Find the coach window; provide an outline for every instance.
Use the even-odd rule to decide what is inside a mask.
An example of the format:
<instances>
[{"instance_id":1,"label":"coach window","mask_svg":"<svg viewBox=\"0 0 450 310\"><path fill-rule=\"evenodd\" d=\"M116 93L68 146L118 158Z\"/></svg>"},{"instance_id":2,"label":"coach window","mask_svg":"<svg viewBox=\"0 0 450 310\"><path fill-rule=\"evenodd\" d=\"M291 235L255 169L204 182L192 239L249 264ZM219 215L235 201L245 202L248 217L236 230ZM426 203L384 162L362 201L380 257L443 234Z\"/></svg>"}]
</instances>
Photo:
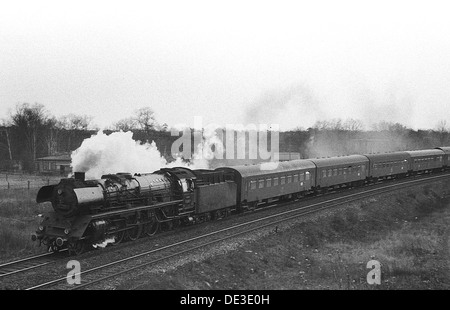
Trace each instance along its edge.
<instances>
[{"instance_id":1,"label":"coach window","mask_svg":"<svg viewBox=\"0 0 450 310\"><path fill-rule=\"evenodd\" d=\"M290 175L288 176L287 177L287 183L291 183L292 181L292 176Z\"/></svg>"},{"instance_id":2,"label":"coach window","mask_svg":"<svg viewBox=\"0 0 450 310\"><path fill-rule=\"evenodd\" d=\"M343 174L342 170L344 169L340 168L338 170L338 175L342 175Z\"/></svg>"},{"instance_id":3,"label":"coach window","mask_svg":"<svg viewBox=\"0 0 450 310\"><path fill-rule=\"evenodd\" d=\"M285 184L285 177L283 176L281 177L280 178L280 184L283 185Z\"/></svg>"},{"instance_id":4,"label":"coach window","mask_svg":"<svg viewBox=\"0 0 450 310\"><path fill-rule=\"evenodd\" d=\"M328 169L328 177L331 177L332 175L332 169Z\"/></svg>"},{"instance_id":5,"label":"coach window","mask_svg":"<svg viewBox=\"0 0 450 310\"><path fill-rule=\"evenodd\" d=\"M336 176L337 176L337 168L333 169L333 175Z\"/></svg>"},{"instance_id":6,"label":"coach window","mask_svg":"<svg viewBox=\"0 0 450 310\"><path fill-rule=\"evenodd\" d=\"M343 175L346 175L347 171L347 168L343 168Z\"/></svg>"},{"instance_id":7,"label":"coach window","mask_svg":"<svg viewBox=\"0 0 450 310\"><path fill-rule=\"evenodd\" d=\"M264 179L260 179L262 180L259 180L259 186L257 187L262 188L264 187Z\"/></svg>"},{"instance_id":8,"label":"coach window","mask_svg":"<svg viewBox=\"0 0 450 310\"><path fill-rule=\"evenodd\" d=\"M306 173L305 179L306 177L306 180L309 180L310 178L310 173L308 170Z\"/></svg>"},{"instance_id":9,"label":"coach window","mask_svg":"<svg viewBox=\"0 0 450 310\"><path fill-rule=\"evenodd\" d=\"M348 173L351 174L352 174L352 168L350 165L348 168Z\"/></svg>"},{"instance_id":10,"label":"coach window","mask_svg":"<svg viewBox=\"0 0 450 310\"><path fill-rule=\"evenodd\" d=\"M293 178L293 182L298 182L298 174L294 174Z\"/></svg>"},{"instance_id":11,"label":"coach window","mask_svg":"<svg viewBox=\"0 0 450 310\"><path fill-rule=\"evenodd\" d=\"M324 168L324 170L322 170L322 178L326 178L327 174L327 172Z\"/></svg>"},{"instance_id":12,"label":"coach window","mask_svg":"<svg viewBox=\"0 0 450 310\"><path fill-rule=\"evenodd\" d=\"M304 173L300 173L300 180L301 182L305 180L305 178Z\"/></svg>"},{"instance_id":13,"label":"coach window","mask_svg":"<svg viewBox=\"0 0 450 310\"><path fill-rule=\"evenodd\" d=\"M361 166L362 172L365 172L365 165L363 165Z\"/></svg>"},{"instance_id":14,"label":"coach window","mask_svg":"<svg viewBox=\"0 0 450 310\"><path fill-rule=\"evenodd\" d=\"M272 182L271 178L267 178L269 179L266 179L266 187L271 187Z\"/></svg>"},{"instance_id":15,"label":"coach window","mask_svg":"<svg viewBox=\"0 0 450 310\"><path fill-rule=\"evenodd\" d=\"M252 190L256 189L256 182L257 181L253 180L251 182L250 180L251 188Z\"/></svg>"},{"instance_id":16,"label":"coach window","mask_svg":"<svg viewBox=\"0 0 450 310\"><path fill-rule=\"evenodd\" d=\"M273 180L273 186L278 186L279 182L279 178L277 177L276 176Z\"/></svg>"}]
</instances>

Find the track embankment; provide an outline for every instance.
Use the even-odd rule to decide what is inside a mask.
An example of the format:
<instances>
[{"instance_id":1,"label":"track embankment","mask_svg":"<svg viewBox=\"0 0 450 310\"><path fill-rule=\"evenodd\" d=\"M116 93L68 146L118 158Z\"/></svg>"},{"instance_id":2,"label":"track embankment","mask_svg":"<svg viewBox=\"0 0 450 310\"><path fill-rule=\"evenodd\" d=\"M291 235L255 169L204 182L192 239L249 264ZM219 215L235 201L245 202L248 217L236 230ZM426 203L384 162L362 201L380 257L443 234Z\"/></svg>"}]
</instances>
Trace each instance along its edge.
<instances>
[{"instance_id":1,"label":"track embankment","mask_svg":"<svg viewBox=\"0 0 450 310\"><path fill-rule=\"evenodd\" d=\"M272 231L256 233L252 236L231 241L220 250L202 253L182 264L171 263L159 268L144 269L140 272L115 281L117 289L295 289L450 289L450 254L449 250L450 222L450 181L438 181L431 184L415 186L392 193L383 194L348 204L338 208L302 218L279 226ZM371 270L366 267L369 260L377 260L380 264L380 284L368 284L367 275Z\"/></svg>"}]
</instances>

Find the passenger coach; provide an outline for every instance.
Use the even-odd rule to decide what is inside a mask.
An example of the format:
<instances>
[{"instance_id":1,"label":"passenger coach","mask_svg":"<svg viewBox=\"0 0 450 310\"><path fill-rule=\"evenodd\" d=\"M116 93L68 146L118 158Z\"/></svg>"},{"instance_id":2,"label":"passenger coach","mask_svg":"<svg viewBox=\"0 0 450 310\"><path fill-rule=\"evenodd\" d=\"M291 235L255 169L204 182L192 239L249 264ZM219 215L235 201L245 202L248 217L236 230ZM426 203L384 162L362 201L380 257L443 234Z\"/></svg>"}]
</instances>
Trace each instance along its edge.
<instances>
[{"instance_id":1,"label":"passenger coach","mask_svg":"<svg viewBox=\"0 0 450 310\"><path fill-rule=\"evenodd\" d=\"M314 173L315 169L315 165L307 160L293 160L289 161L276 163L265 163L258 165L240 166L217 168L216 170L224 171L233 175L238 188L237 201L237 206L244 207L253 208L257 206L258 202L266 201L270 198L286 198L292 195L300 196L305 193L311 190L315 183L315 178Z\"/></svg>"},{"instance_id":2,"label":"passenger coach","mask_svg":"<svg viewBox=\"0 0 450 310\"><path fill-rule=\"evenodd\" d=\"M408 172L410 166L410 162L411 156L406 152L392 152L394 153L374 154L364 154L369 160L369 179L374 180L390 178L398 176L406 176Z\"/></svg>"},{"instance_id":3,"label":"passenger coach","mask_svg":"<svg viewBox=\"0 0 450 310\"><path fill-rule=\"evenodd\" d=\"M368 174L369 159L365 156L361 155L352 155L348 156L334 157L329 158L309 159L317 168L316 171L316 189L332 187L338 187L345 184L353 186L364 182Z\"/></svg>"},{"instance_id":4,"label":"passenger coach","mask_svg":"<svg viewBox=\"0 0 450 310\"><path fill-rule=\"evenodd\" d=\"M438 169L442 169L444 165L444 158L445 152L439 149L428 149L428 150L406 151L411 156L409 169L412 173L416 173L427 172Z\"/></svg>"}]
</instances>

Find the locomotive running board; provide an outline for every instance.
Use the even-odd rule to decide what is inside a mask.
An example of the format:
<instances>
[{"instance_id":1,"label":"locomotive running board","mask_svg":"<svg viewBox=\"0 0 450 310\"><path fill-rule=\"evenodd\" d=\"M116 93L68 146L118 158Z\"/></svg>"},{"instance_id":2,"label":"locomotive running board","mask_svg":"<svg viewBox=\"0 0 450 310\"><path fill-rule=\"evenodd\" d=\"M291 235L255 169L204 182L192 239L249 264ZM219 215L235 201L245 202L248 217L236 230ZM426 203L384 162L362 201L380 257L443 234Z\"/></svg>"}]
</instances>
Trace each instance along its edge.
<instances>
[{"instance_id":1,"label":"locomotive running board","mask_svg":"<svg viewBox=\"0 0 450 310\"><path fill-rule=\"evenodd\" d=\"M168 202L160 203L152 205L143 206L130 208L131 209L124 209L102 213L90 215L88 215L90 219L94 220L97 219L101 219L107 217L119 215L128 213L133 212L137 212L145 210L150 208L153 209L167 206L175 204L181 203L184 201L182 200L174 200Z\"/></svg>"}]
</instances>

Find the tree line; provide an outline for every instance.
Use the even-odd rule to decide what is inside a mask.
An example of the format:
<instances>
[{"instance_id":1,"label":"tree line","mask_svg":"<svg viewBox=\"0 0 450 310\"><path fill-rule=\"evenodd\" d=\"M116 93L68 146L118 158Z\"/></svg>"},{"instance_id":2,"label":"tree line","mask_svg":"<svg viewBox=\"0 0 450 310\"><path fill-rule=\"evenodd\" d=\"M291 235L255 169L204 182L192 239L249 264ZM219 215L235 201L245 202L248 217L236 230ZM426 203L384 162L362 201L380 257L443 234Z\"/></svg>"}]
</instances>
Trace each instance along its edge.
<instances>
[{"instance_id":1,"label":"tree line","mask_svg":"<svg viewBox=\"0 0 450 310\"><path fill-rule=\"evenodd\" d=\"M22 103L16 105L14 109L6 119L2 119L0 125L0 170L11 170L19 168L31 172L35 170L35 162L37 158L71 152L80 146L83 140L96 133L99 129L93 122L93 117L88 115L79 115L71 113L57 118L49 112L43 104L35 103L36 104ZM141 141L166 140L163 136L170 135L167 124L160 125L156 122L153 110L148 107L137 109L134 115L112 124L106 131L110 132L119 131L133 131L136 139ZM162 141L163 148L170 150Z\"/></svg>"},{"instance_id":2,"label":"tree line","mask_svg":"<svg viewBox=\"0 0 450 310\"><path fill-rule=\"evenodd\" d=\"M413 130L399 123L381 121L373 125L371 129L365 129L362 121L355 119L318 120L313 126L306 129L299 127L293 130L279 133L280 141L279 152L299 152L302 158L308 158L352 154L407 150L431 148L438 146L450 146L449 126L446 120L439 120L433 129L425 130ZM78 148L85 139L96 133L99 129L93 122L93 117L86 115L67 114L57 118L50 113L42 104L33 104L23 103L17 105L7 118L2 120L0 124L0 170L11 170L20 166L21 169L32 172L35 168L35 162L37 158L64 153L69 153ZM178 137L172 136L167 124L160 124L156 121L154 111L149 107L144 107L135 111L133 115L112 124L104 133L108 134L117 131L133 131L133 140L145 142L155 141L162 155L171 160L171 145ZM195 130L191 129L192 135Z\"/></svg>"}]
</instances>

